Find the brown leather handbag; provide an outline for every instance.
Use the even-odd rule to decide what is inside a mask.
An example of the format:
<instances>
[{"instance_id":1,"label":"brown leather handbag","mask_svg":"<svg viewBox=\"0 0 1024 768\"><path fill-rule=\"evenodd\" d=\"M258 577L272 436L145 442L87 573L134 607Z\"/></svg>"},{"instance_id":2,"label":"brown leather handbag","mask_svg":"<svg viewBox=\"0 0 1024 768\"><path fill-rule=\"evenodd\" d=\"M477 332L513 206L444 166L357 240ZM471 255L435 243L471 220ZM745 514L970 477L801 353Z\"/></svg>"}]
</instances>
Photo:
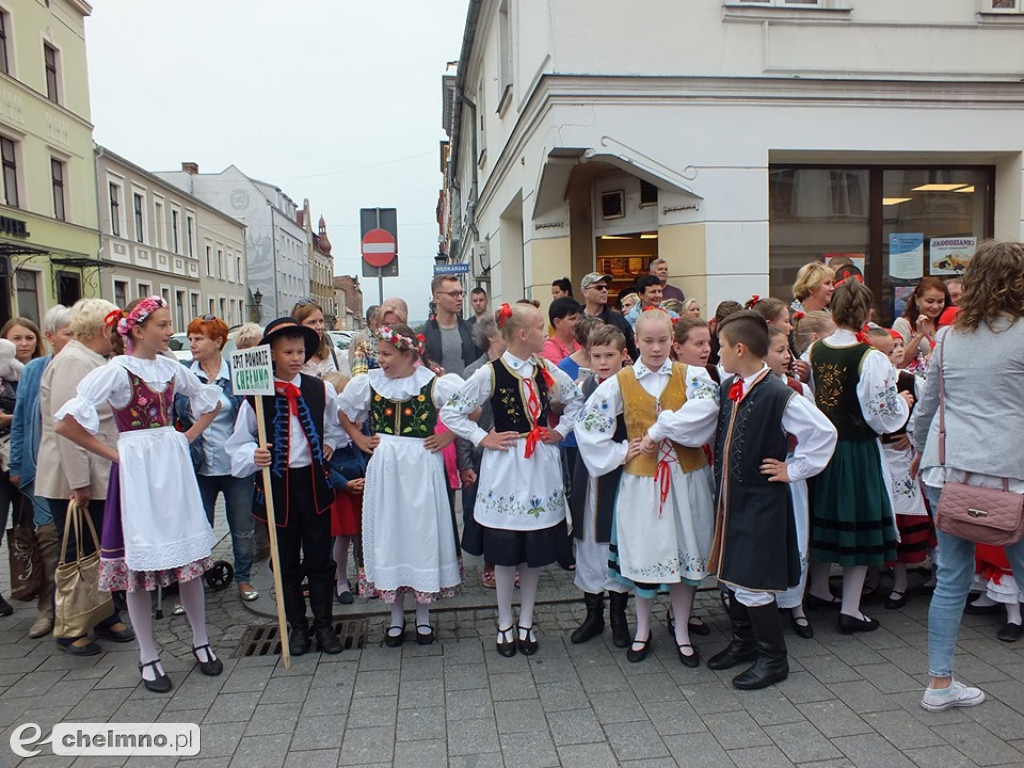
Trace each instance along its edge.
<instances>
[{"instance_id":1,"label":"brown leather handbag","mask_svg":"<svg viewBox=\"0 0 1024 768\"><path fill-rule=\"evenodd\" d=\"M1001 490L968 485L971 473L967 473L962 483L947 482L943 487L936 513L936 524L940 530L966 540L997 546L1006 546L1018 542L1024 535L1024 494L1010 492L1008 480L1004 477ZM939 344L938 372L940 388L939 411L939 460L941 465L945 466L944 375L942 368L942 352L945 336Z\"/></svg>"},{"instance_id":2,"label":"brown leather handbag","mask_svg":"<svg viewBox=\"0 0 1024 768\"><path fill-rule=\"evenodd\" d=\"M75 638L85 635L100 622L113 614L113 604L111 594L98 589L100 549L95 527L87 509L81 509L71 502L68 506L60 559L55 576L55 617L54 636L61 638ZM83 555L83 537L86 526L95 550L89 555ZM68 562L67 557L67 544L71 536L75 536L76 560Z\"/></svg>"}]
</instances>

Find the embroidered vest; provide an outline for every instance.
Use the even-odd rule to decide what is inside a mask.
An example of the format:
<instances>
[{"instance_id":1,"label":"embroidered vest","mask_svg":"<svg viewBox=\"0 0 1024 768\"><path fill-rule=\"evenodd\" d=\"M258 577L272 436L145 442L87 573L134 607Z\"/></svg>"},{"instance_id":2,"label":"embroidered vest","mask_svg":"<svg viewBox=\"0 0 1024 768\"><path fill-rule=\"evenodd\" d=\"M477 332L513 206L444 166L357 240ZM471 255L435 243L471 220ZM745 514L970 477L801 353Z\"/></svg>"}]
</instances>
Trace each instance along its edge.
<instances>
[{"instance_id":1,"label":"embroidered vest","mask_svg":"<svg viewBox=\"0 0 1024 768\"><path fill-rule=\"evenodd\" d=\"M489 363L492 373L493 392L491 401L494 418L494 429L498 432L513 431L523 435L527 434L537 425L548 426L547 412L551 398L540 367L543 363L535 359L532 381L540 402L540 414L536 421L531 417L527 402L528 395L523 377L510 369L501 357Z\"/></svg>"},{"instance_id":2,"label":"embroidered vest","mask_svg":"<svg viewBox=\"0 0 1024 768\"><path fill-rule=\"evenodd\" d=\"M609 543L618 488L623 469L620 465L607 473L598 477L590 477L581 454L577 456L573 472L572 486L574 490L570 499L570 506L573 534L577 540L584 540L586 533L584 525L587 497L587 484L592 483L595 491L596 507L594 518L594 540L599 543ZM627 439L626 424L621 414L616 417L615 430L612 437L613 441L620 443ZM582 386L581 390L585 399L589 399L598 386L596 376L591 376Z\"/></svg>"},{"instance_id":3,"label":"embroidered vest","mask_svg":"<svg viewBox=\"0 0 1024 768\"><path fill-rule=\"evenodd\" d=\"M169 381L161 392L156 392L141 378L126 368L131 388L131 397L124 409L112 409L116 426L119 432L123 432L164 427L173 425L174 417L174 392L173 381Z\"/></svg>"},{"instance_id":4,"label":"embroidered vest","mask_svg":"<svg viewBox=\"0 0 1024 768\"><path fill-rule=\"evenodd\" d=\"M312 459L312 492L318 515L330 507L334 497L328 482L328 474L323 459L324 416L326 407L326 392L322 381L306 374L300 374L301 398L298 403L298 419L308 442ZM287 525L289 514L288 482L289 460L289 413L287 397L281 396L265 396L263 400L264 421L268 440L273 445L271 463L272 487L276 521L279 528ZM265 520L265 492L262 472L258 472L255 476L254 516Z\"/></svg>"},{"instance_id":5,"label":"embroidered vest","mask_svg":"<svg viewBox=\"0 0 1024 768\"><path fill-rule=\"evenodd\" d=\"M423 386L417 395L402 401L388 399L371 388L371 399L369 422L374 433L424 439L434 434L438 414L433 399L433 390L436 380L436 376Z\"/></svg>"},{"instance_id":6,"label":"embroidered vest","mask_svg":"<svg viewBox=\"0 0 1024 768\"><path fill-rule=\"evenodd\" d=\"M860 343L847 347L833 348L820 341L811 346L810 361L815 388L815 400L818 407L836 427L839 439L859 442L876 439L877 435L867 424L863 416L856 388L860 379L860 367L865 356L873 347Z\"/></svg>"},{"instance_id":7,"label":"embroidered vest","mask_svg":"<svg viewBox=\"0 0 1024 768\"><path fill-rule=\"evenodd\" d=\"M662 410L678 410L686 401L686 365L673 363L669 381L661 395L657 399L646 391L637 379L632 366L622 369L617 375L623 402L623 411L628 439L642 438L657 419L659 403ZM673 442L672 445L681 469L685 474L707 466L707 459L702 449L683 446ZM633 475L655 477L659 457L639 454L625 465L624 471Z\"/></svg>"}]
</instances>

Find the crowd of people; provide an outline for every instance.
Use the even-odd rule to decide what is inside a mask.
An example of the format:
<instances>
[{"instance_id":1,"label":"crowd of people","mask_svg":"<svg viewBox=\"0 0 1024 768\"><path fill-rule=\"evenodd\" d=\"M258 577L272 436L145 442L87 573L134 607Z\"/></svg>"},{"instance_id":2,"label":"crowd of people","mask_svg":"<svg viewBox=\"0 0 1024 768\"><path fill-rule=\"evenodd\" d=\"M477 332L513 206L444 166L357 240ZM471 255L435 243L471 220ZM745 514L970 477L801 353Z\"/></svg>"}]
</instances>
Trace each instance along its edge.
<instances>
[{"instance_id":1,"label":"crowd of people","mask_svg":"<svg viewBox=\"0 0 1024 768\"><path fill-rule=\"evenodd\" d=\"M608 306L609 274L584 275L577 302L569 279L555 280L546 314L528 298L491 307L484 288L473 288L465 320L460 279L438 275L431 284L433 315L421 329L410 328L407 302L393 297L367 311L368 326L341 355L326 336L323 310L308 299L265 327L244 326L234 334L237 346L270 345L276 394L256 401L234 395L223 351L230 330L220 318L204 315L187 326L194 361L185 367L166 354L173 327L164 299L148 296L122 309L96 298L49 311L41 331L26 318L13 318L0 331L0 428L7 430L0 516L32 521L46 572L30 637L54 632L53 575L68 513L78 508L102 531L98 589L117 594L111 613L83 636L54 638L62 650L79 656L100 653L98 641L138 642L141 681L154 692L171 690L153 635L151 591L176 583L201 673L217 676L223 668L207 636L202 576L211 564L214 508L223 495L239 600L256 600L251 569L266 539L267 501L272 498L290 654L341 652L332 609L361 595L391 606L384 645L402 646L411 595L416 644L435 642L431 605L461 592L464 552L484 559L481 581L496 592L495 649L503 656L536 654L541 640L533 623L540 569L556 563L572 573L587 613L569 640L582 644L604 633L606 600L613 644L639 664L653 645L653 609L660 595L668 595L667 631L682 666L741 670L732 680L737 689L761 689L788 677L786 626L800 639L815 635L808 612L836 611L840 633L873 632L881 623L868 604L900 609L912 595L907 569L930 563L929 684L921 703L929 711L981 703L984 693L953 679L952 661L960 615L973 588L969 611L1006 610L1001 641L1022 636L1018 574L1024 574L1024 543L975 551L974 543L937 529L933 513L946 482L1024 491L1024 322L1024 244L982 243L962 278L921 280L892 328L878 326L873 295L852 262L806 264L797 275L791 304L769 296L722 302L707 322L698 303L667 283L668 265L659 259L621 299L622 313ZM694 639L710 631L693 606L697 587L716 576L730 624L730 642L706 660ZM263 413L268 443L259 443L258 411Z\"/></svg>"}]
</instances>

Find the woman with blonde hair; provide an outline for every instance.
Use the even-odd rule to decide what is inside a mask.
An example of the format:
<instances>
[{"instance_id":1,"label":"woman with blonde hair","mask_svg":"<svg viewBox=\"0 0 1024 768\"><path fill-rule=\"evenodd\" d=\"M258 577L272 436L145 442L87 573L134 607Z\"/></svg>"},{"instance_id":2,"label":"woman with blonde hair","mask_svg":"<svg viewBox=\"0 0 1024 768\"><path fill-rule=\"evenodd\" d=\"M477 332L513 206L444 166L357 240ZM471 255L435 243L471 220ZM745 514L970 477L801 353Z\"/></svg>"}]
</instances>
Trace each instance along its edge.
<instances>
[{"instance_id":1,"label":"woman with blonde hair","mask_svg":"<svg viewBox=\"0 0 1024 768\"><path fill-rule=\"evenodd\" d=\"M316 331L320 339L320 346L316 354L306 362L302 372L322 379L325 374L337 371L347 376L351 372L344 369L345 362L337 355L333 342L326 330L325 318L321 305L310 299L302 299L293 306L290 316L304 326L309 327Z\"/></svg>"},{"instance_id":2,"label":"woman with blonde hair","mask_svg":"<svg viewBox=\"0 0 1024 768\"><path fill-rule=\"evenodd\" d=\"M834 287L834 271L821 262L811 262L800 268L792 290L795 301L791 305L792 311L805 313L826 309L830 303Z\"/></svg>"}]
</instances>

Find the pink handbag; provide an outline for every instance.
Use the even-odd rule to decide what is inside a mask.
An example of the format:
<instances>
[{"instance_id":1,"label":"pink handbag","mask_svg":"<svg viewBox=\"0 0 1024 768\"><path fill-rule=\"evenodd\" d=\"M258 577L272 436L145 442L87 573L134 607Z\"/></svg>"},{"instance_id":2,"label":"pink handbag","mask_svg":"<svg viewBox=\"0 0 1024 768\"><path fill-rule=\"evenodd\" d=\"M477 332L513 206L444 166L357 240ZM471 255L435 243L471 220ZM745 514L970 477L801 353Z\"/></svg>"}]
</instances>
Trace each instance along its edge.
<instances>
[{"instance_id":1,"label":"pink handbag","mask_svg":"<svg viewBox=\"0 0 1024 768\"><path fill-rule=\"evenodd\" d=\"M1003 489L990 489L966 484L970 478L969 472L962 483L946 483L943 487L936 513L936 525L944 532L966 540L997 546L1006 546L1018 542L1024 535L1024 494L1010 492L1007 479L1003 479ZM940 378L939 421L939 462L945 466L944 377L942 366L942 353L945 337L939 345L938 374Z\"/></svg>"}]
</instances>

